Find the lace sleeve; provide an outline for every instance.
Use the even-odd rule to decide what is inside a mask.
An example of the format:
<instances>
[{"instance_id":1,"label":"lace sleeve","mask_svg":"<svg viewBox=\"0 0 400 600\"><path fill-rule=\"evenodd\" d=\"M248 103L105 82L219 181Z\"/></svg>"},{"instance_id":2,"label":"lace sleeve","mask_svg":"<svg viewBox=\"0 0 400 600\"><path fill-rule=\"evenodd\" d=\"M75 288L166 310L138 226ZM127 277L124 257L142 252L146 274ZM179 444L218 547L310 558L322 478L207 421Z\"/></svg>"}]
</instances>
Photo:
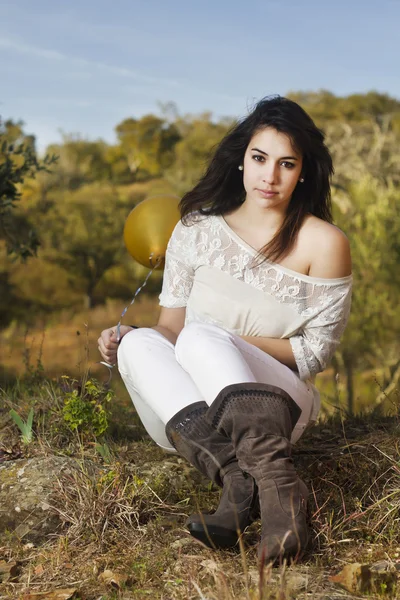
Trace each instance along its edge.
<instances>
[{"instance_id":1,"label":"lace sleeve","mask_svg":"<svg viewBox=\"0 0 400 600\"><path fill-rule=\"evenodd\" d=\"M193 227L188 227L179 222L176 226L172 234L167 247L163 279L162 290L159 298L161 306L171 308L185 307L191 291L193 283L194 270L192 258L193 240Z\"/></svg>"},{"instance_id":2,"label":"lace sleeve","mask_svg":"<svg viewBox=\"0 0 400 600\"><path fill-rule=\"evenodd\" d=\"M289 338L301 380L305 380L324 370L328 364L338 346L349 317L351 302L351 281L335 292L334 296L324 309L306 323L299 334Z\"/></svg>"}]
</instances>

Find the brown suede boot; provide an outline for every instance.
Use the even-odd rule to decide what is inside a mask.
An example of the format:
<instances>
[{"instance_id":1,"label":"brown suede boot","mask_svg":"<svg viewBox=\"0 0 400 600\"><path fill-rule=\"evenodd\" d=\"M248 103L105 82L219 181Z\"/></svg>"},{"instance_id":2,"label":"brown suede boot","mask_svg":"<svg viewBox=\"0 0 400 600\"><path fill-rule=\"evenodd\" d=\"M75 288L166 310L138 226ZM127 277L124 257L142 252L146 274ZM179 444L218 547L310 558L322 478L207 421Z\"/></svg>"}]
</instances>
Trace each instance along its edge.
<instances>
[{"instance_id":1,"label":"brown suede boot","mask_svg":"<svg viewBox=\"0 0 400 600\"><path fill-rule=\"evenodd\" d=\"M290 437L293 429L301 413L300 409L288 394L279 388L263 384L251 383L230 385L221 391L207 413L207 418L217 431L228 436L233 442L240 467L254 477L258 487L261 510L262 530L259 557L266 562L274 562L285 557L300 558L308 542L308 529L306 519L306 512L308 491L304 483L297 475L292 461Z\"/></svg>"},{"instance_id":2,"label":"brown suede boot","mask_svg":"<svg viewBox=\"0 0 400 600\"><path fill-rule=\"evenodd\" d=\"M211 548L227 548L232 547L238 542L238 535L259 516L257 489L253 478L240 469L232 443L225 436L218 433L204 418L209 406L204 402L200 402L188 406L177 413L166 425L166 433L169 440L181 456L185 458L202 473L218 485L223 487L220 503L215 513L210 515L202 513L191 515L186 522L191 535Z\"/></svg>"}]
</instances>

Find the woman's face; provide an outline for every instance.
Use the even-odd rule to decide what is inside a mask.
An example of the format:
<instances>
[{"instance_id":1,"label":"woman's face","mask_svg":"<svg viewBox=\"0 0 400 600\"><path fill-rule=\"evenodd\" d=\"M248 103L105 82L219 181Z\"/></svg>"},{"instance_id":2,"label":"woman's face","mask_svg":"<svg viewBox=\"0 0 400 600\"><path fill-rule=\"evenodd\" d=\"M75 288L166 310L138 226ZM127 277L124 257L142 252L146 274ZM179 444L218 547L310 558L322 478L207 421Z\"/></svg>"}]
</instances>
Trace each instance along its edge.
<instances>
[{"instance_id":1,"label":"woman's face","mask_svg":"<svg viewBox=\"0 0 400 600\"><path fill-rule=\"evenodd\" d=\"M293 192L301 177L302 165L302 156L294 149L288 136L270 127L266 127L255 134L248 145L244 158L243 181L246 192L246 203L250 203L262 208L279 208L286 212Z\"/></svg>"}]
</instances>

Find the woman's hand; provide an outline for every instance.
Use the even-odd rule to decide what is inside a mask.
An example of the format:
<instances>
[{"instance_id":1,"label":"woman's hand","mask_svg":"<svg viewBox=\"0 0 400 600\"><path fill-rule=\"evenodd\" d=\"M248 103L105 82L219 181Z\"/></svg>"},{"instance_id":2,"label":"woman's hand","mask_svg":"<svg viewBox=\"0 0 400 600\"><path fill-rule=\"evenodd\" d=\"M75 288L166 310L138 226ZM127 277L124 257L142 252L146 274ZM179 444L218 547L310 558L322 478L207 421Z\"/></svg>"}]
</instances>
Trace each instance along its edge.
<instances>
[{"instance_id":1,"label":"woman's hand","mask_svg":"<svg viewBox=\"0 0 400 600\"><path fill-rule=\"evenodd\" d=\"M119 344L117 340L117 326L115 326L110 328L103 330L98 340L98 348L101 355L104 361L111 365L116 364L117 360L117 352ZM132 331L132 327L124 325L120 325L120 339L129 332Z\"/></svg>"}]
</instances>

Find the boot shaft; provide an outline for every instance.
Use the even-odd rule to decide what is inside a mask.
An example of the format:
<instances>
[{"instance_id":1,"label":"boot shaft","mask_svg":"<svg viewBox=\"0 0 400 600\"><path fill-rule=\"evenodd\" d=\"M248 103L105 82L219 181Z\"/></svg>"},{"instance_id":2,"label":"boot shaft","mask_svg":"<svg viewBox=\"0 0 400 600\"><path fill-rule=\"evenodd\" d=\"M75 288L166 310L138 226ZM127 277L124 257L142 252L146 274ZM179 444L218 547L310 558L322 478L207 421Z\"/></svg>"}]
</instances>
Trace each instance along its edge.
<instances>
[{"instance_id":1,"label":"boot shaft","mask_svg":"<svg viewBox=\"0 0 400 600\"><path fill-rule=\"evenodd\" d=\"M215 430L205 418L209 406L204 402L199 402L188 406L177 413L166 425L166 435L170 442L183 457L203 474L219 486L222 487L223 470L231 461L236 460L236 454L231 441Z\"/></svg>"},{"instance_id":2,"label":"boot shaft","mask_svg":"<svg viewBox=\"0 0 400 600\"><path fill-rule=\"evenodd\" d=\"M267 434L290 439L291 434L301 414L301 410L291 397L283 390L272 385L253 383L242 383L228 386L221 391L207 412L207 419L216 430L230 438L235 444L239 444L243 436ZM246 430L251 426L251 434Z\"/></svg>"},{"instance_id":3,"label":"boot shaft","mask_svg":"<svg viewBox=\"0 0 400 600\"><path fill-rule=\"evenodd\" d=\"M261 509L262 528L260 550L260 555L266 562L273 561L282 556L295 556L301 553L307 543L308 533L306 518L307 497L308 493L306 486L297 476L291 456L291 433L301 413L299 408L286 392L277 388L261 384L247 383L234 385L224 389L218 396L207 413L207 417L214 426L232 440L241 469L253 476L257 484Z\"/></svg>"}]
</instances>

